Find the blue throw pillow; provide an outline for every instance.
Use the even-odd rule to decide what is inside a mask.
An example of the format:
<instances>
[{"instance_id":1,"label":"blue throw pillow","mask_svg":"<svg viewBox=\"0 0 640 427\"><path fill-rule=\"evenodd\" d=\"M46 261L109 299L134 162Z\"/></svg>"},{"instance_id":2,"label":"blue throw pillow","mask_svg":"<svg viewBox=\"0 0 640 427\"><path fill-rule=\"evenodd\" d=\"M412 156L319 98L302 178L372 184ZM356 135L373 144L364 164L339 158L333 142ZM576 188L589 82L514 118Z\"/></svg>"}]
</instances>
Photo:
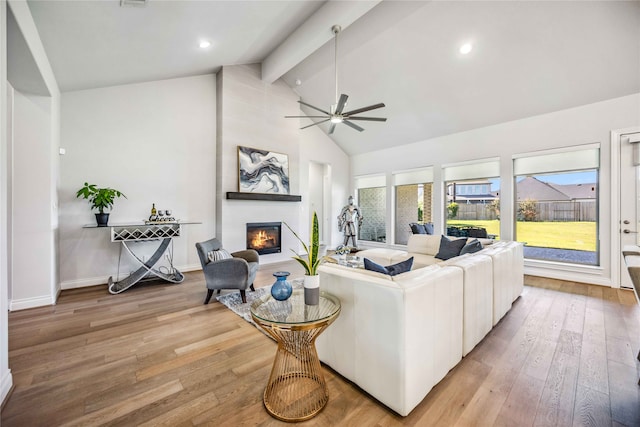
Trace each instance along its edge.
<instances>
[{"instance_id":1,"label":"blue throw pillow","mask_svg":"<svg viewBox=\"0 0 640 427\"><path fill-rule=\"evenodd\" d=\"M367 270L376 272L384 274L388 274L387 268L383 266L372 261L365 257L363 261L364 261L364 268Z\"/></svg>"},{"instance_id":2,"label":"blue throw pillow","mask_svg":"<svg viewBox=\"0 0 640 427\"><path fill-rule=\"evenodd\" d=\"M411 270L414 258L412 257L411 257L406 260L393 265L388 266L386 267L389 272L388 274L391 276L394 276Z\"/></svg>"},{"instance_id":3,"label":"blue throw pillow","mask_svg":"<svg viewBox=\"0 0 640 427\"><path fill-rule=\"evenodd\" d=\"M415 223L411 223L410 226L411 229L413 234L428 234L427 230L426 230L424 225L422 224Z\"/></svg>"},{"instance_id":4,"label":"blue throw pillow","mask_svg":"<svg viewBox=\"0 0 640 427\"><path fill-rule=\"evenodd\" d=\"M461 251L459 255L463 255L469 253L474 253L479 251L483 249L482 244L478 239L474 239L470 241L471 242L465 244Z\"/></svg>"},{"instance_id":5,"label":"blue throw pillow","mask_svg":"<svg viewBox=\"0 0 640 427\"><path fill-rule=\"evenodd\" d=\"M434 233L434 227L433 223L425 223L424 226L426 233L426 234L433 235Z\"/></svg>"},{"instance_id":6,"label":"blue throw pillow","mask_svg":"<svg viewBox=\"0 0 640 427\"><path fill-rule=\"evenodd\" d=\"M386 274L390 276L394 276L402 273L410 271L413 263L413 256L411 258L396 264L385 267L370 260L368 258L364 258L364 268L367 270L376 272Z\"/></svg>"},{"instance_id":7,"label":"blue throw pillow","mask_svg":"<svg viewBox=\"0 0 640 427\"><path fill-rule=\"evenodd\" d=\"M439 250L435 257L442 260L447 260L454 257L458 256L466 243L466 239L449 240L446 236L442 235Z\"/></svg>"}]
</instances>

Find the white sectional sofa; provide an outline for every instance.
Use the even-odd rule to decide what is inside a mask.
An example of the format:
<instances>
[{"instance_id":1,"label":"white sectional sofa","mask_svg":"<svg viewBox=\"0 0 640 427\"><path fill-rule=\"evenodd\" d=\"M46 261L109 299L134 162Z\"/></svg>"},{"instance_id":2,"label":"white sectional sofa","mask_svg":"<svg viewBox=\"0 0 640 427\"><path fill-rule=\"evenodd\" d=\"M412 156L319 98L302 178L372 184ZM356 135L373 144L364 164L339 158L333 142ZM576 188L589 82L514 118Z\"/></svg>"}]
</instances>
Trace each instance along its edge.
<instances>
[{"instance_id":1,"label":"white sectional sofa","mask_svg":"<svg viewBox=\"0 0 640 427\"><path fill-rule=\"evenodd\" d=\"M440 236L426 235L411 235L406 251L377 248L359 252L358 256L386 266L414 257L414 265L411 271L394 276L333 264L324 264L319 268L321 290L329 292L340 298L342 305L341 315L317 340L317 348L320 360L357 385L400 415L406 416L453 367L484 338L491 329L508 311L523 288L523 257L522 244L515 242L496 242L477 252L442 261L435 258L440 244Z\"/></svg>"}]
</instances>

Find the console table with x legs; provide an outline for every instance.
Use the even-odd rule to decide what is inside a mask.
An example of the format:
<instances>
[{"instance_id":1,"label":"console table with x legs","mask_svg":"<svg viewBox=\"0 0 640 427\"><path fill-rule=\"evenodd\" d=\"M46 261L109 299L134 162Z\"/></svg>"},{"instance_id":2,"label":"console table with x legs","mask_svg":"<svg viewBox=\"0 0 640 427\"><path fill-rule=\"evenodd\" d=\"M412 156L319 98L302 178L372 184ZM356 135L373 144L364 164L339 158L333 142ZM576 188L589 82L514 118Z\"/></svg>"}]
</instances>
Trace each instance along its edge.
<instances>
[{"instance_id":1,"label":"console table with x legs","mask_svg":"<svg viewBox=\"0 0 640 427\"><path fill-rule=\"evenodd\" d=\"M108 281L108 289L111 294L118 294L128 289L145 278L154 276L173 283L181 283L184 279L184 275L173 266L172 238L180 237L183 225L194 224L200 224L197 222L180 222L176 223L144 224L127 224L109 225L112 242L121 243L119 261L119 265L123 247L140 267L123 280L114 280L112 275ZM154 253L145 262L140 256L136 254L131 245L133 242L160 241ZM167 260L169 264L165 271L155 267L163 255L168 252ZM93 225L89 225L84 228L102 228Z\"/></svg>"}]
</instances>

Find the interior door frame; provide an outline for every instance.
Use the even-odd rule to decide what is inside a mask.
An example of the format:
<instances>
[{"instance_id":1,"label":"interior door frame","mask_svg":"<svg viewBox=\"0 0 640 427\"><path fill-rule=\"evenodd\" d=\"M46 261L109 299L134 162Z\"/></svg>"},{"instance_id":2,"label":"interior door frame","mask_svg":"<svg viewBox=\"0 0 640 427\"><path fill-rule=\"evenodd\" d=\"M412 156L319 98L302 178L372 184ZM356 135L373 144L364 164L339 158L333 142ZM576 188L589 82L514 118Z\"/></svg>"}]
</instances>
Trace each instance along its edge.
<instances>
[{"instance_id":1,"label":"interior door frame","mask_svg":"<svg viewBox=\"0 0 640 427\"><path fill-rule=\"evenodd\" d=\"M621 152L620 147L622 135L640 132L640 125L628 128L620 129L611 131L610 141L611 151L611 188L616 191L610 191L611 201L611 225L610 229L611 237L611 284L613 288L620 288L621 278L621 267L622 255L620 251L620 219L620 191L621 187L620 176L620 158Z\"/></svg>"}]
</instances>

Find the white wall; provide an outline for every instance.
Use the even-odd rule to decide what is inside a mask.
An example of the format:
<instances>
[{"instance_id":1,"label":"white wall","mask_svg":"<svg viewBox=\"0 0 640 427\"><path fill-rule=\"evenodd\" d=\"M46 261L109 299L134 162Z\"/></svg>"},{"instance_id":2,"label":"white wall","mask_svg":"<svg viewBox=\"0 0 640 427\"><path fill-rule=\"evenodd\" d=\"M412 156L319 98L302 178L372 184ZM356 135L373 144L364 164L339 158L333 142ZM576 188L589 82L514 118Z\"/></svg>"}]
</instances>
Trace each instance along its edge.
<instances>
[{"instance_id":1,"label":"white wall","mask_svg":"<svg viewBox=\"0 0 640 427\"><path fill-rule=\"evenodd\" d=\"M7 121L8 102L7 93L7 36L6 32L7 12L7 3L3 0L0 3L0 406L5 399L11 389L13 383L8 361L8 242L7 234L8 230L7 224L8 216L7 200L8 186Z\"/></svg>"},{"instance_id":2,"label":"white wall","mask_svg":"<svg viewBox=\"0 0 640 427\"><path fill-rule=\"evenodd\" d=\"M339 209L345 203L348 185L349 163L348 156L332 141L317 128L301 130L299 120L285 119L285 115L299 115L298 97L281 79L269 85L261 80L260 64L225 66L218 75L218 190L217 235L227 249L234 251L246 248L245 231L247 222L285 221L307 242L311 218L309 192L309 169L312 161L331 166L333 182L331 190L332 199L329 211ZM226 200L226 193L238 191L237 149L239 145L268 150L286 154L289 160L290 194L302 195L302 202L252 201L244 200ZM297 251L301 249L295 237L283 225L282 236L282 253L262 255L260 262L266 264L290 259L292 249ZM330 246L336 242L325 242Z\"/></svg>"},{"instance_id":3,"label":"white wall","mask_svg":"<svg viewBox=\"0 0 640 427\"><path fill-rule=\"evenodd\" d=\"M52 111L51 98L25 94L13 90L12 133L11 149L12 157L12 176L11 205L12 209L11 252L12 256L11 310L54 304L56 295L52 286L55 282L56 263L52 212L55 208L55 187L52 188L53 165L55 161L51 147Z\"/></svg>"},{"instance_id":4,"label":"white wall","mask_svg":"<svg viewBox=\"0 0 640 427\"><path fill-rule=\"evenodd\" d=\"M60 277L62 289L106 283L109 276L117 274L120 245L110 242L109 229L85 229L82 225L95 223L95 216L86 200L76 198L76 192L85 182L119 189L128 199L116 199L109 223L140 222L148 217L153 202L157 209L171 209L177 219L203 222L198 225L184 225L182 237L174 239L174 265L181 270L198 269L200 265L194 244L215 235L215 175L216 171L215 74L199 76L64 93L62 97L62 146L67 152L61 159L60 206ZM120 274L121 278L137 267L130 259L128 254L123 253ZM138 244L141 253L150 255L158 242Z\"/></svg>"},{"instance_id":5,"label":"white wall","mask_svg":"<svg viewBox=\"0 0 640 427\"><path fill-rule=\"evenodd\" d=\"M507 240L514 238L512 158L514 154L597 142L601 143L600 194L600 236L601 268L583 267L572 268L565 266L555 267L546 263L527 262L526 273L606 285L611 285L611 267L610 256L612 249L610 231L611 227L610 192L618 190L611 187L610 152L610 131L640 125L640 93L588 105L437 138L352 157L352 170L354 176L378 173L385 173L424 166L435 166L434 175L436 182L434 189L434 204L435 220L441 228L444 209L440 173L442 164L493 157L499 157L501 161L501 238ZM389 196L387 212L391 212L391 201ZM391 232L389 223L387 233Z\"/></svg>"}]
</instances>

